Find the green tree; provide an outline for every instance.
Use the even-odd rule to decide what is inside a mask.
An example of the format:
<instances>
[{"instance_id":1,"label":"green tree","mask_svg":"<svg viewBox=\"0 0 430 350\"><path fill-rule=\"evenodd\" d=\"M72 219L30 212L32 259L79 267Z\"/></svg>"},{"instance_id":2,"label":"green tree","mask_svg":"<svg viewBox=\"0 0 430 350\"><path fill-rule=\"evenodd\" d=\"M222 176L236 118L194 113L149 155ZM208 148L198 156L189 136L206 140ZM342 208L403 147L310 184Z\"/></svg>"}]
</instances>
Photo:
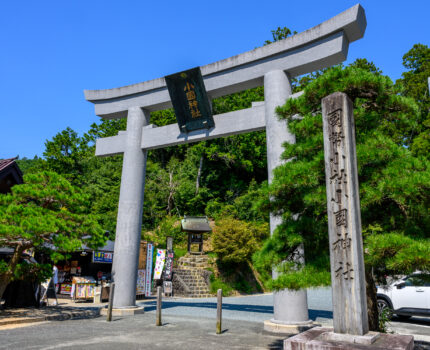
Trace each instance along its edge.
<instances>
[{"instance_id":1,"label":"green tree","mask_svg":"<svg viewBox=\"0 0 430 350\"><path fill-rule=\"evenodd\" d=\"M288 119L290 129L296 136L297 144L285 146L284 158L292 160L277 168L269 193L273 200L262 203L263 207L282 216L283 222L254 258L257 266L267 273L273 266L280 266L281 276L272 282L272 288L290 288L295 289L330 284L327 214L321 109L321 98L339 90L345 93L353 100L356 131L357 155L363 232L365 248L366 274L370 325L373 329L377 328L375 280L383 283L385 276L408 273L417 269L430 270L430 221L429 217L430 191L430 165L428 161L414 157L406 146L410 141L410 135L419 120L418 108L412 99L399 96L398 91L388 77L355 67L333 67L308 85L300 98L289 101L277 110L282 118ZM299 270L289 260L299 244L304 244L306 264ZM303 118L293 118L297 113Z\"/></svg>"},{"instance_id":2,"label":"green tree","mask_svg":"<svg viewBox=\"0 0 430 350\"><path fill-rule=\"evenodd\" d=\"M216 226L212 234L212 242L213 250L216 254L218 258L218 264L230 267L234 266L236 271L240 274L240 269L249 268L262 290L265 290L264 285L258 272L254 267L252 263L252 256L257 250L263 240L268 236L269 230L268 223L263 223L247 222L228 217L226 217L216 222Z\"/></svg>"},{"instance_id":3,"label":"green tree","mask_svg":"<svg viewBox=\"0 0 430 350\"><path fill-rule=\"evenodd\" d=\"M40 279L46 278L51 272L45 264L30 264L22 260L24 250L43 250L55 261L62 259L67 252L72 252L81 247L83 243L94 248L102 246L105 240L104 231L97 222L96 217L88 212L88 203L89 197L58 174L51 172L40 172L42 173L24 175L24 184L14 186L10 194L0 194L0 246L12 248L14 253L9 261L0 261L0 299L9 281L26 277Z\"/></svg>"},{"instance_id":4,"label":"green tree","mask_svg":"<svg viewBox=\"0 0 430 350\"><path fill-rule=\"evenodd\" d=\"M282 40L292 35L294 35L298 33L295 31L292 32L289 28L285 27L281 28L282 27L278 27L276 30L272 30L271 32L273 41L269 40L264 41L264 45L267 45L277 41Z\"/></svg>"},{"instance_id":5,"label":"green tree","mask_svg":"<svg viewBox=\"0 0 430 350\"><path fill-rule=\"evenodd\" d=\"M397 80L397 84L403 88L402 94L413 98L418 103L420 110L420 120L416 129L412 131L412 136L413 140L411 144L411 148L414 154L429 157L430 143L430 103L428 79L430 76L430 48L422 44L415 44L403 57L403 66L409 70L402 74L402 79Z\"/></svg>"},{"instance_id":6,"label":"green tree","mask_svg":"<svg viewBox=\"0 0 430 350\"><path fill-rule=\"evenodd\" d=\"M17 159L16 162L23 174L38 172L43 170L44 164L44 160L36 155L35 155L33 159L30 159L25 157L21 159Z\"/></svg>"},{"instance_id":7,"label":"green tree","mask_svg":"<svg viewBox=\"0 0 430 350\"><path fill-rule=\"evenodd\" d=\"M86 156L88 151L85 140L78 136L78 135L75 131L68 127L66 129L56 134L51 141L45 141L45 150L43 154L46 160L46 168L51 171L61 174L70 180L76 182L80 178L84 171L83 166L83 160Z\"/></svg>"}]
</instances>

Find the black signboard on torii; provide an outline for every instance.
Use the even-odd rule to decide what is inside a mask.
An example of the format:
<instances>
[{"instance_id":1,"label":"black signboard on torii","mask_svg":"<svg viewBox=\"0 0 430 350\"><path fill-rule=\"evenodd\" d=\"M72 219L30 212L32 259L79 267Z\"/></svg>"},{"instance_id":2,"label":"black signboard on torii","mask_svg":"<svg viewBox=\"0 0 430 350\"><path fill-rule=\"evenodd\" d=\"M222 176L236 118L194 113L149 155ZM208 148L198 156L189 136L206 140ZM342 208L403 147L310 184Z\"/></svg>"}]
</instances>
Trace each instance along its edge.
<instances>
[{"instance_id":1,"label":"black signboard on torii","mask_svg":"<svg viewBox=\"0 0 430 350\"><path fill-rule=\"evenodd\" d=\"M197 67L192 69L171 75L165 77L166 83L173 106L180 131L186 133L190 131L202 129L208 129L215 126L209 101L204 84L200 69L201 68Z\"/></svg>"}]
</instances>

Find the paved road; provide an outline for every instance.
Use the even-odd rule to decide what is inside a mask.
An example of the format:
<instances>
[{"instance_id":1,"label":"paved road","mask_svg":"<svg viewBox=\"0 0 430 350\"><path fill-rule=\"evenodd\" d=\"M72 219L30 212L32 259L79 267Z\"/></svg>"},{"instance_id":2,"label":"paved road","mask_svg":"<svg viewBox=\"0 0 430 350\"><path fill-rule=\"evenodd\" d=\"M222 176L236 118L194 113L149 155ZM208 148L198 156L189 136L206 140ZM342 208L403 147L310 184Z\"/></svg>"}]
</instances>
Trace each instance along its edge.
<instances>
[{"instance_id":1,"label":"paved road","mask_svg":"<svg viewBox=\"0 0 430 350\"><path fill-rule=\"evenodd\" d=\"M223 297L223 319L240 320L254 322L262 322L273 317L273 294L262 294L258 295L233 297ZM163 302L163 314L170 315L191 316L212 318L216 318L216 298L183 299L179 298L166 298ZM314 320L321 319L332 319L331 293L330 289L325 288L314 291L310 291L308 297L308 303L310 318ZM154 299L149 301L139 303L145 305L146 312L154 312L156 304Z\"/></svg>"},{"instance_id":2,"label":"paved road","mask_svg":"<svg viewBox=\"0 0 430 350\"><path fill-rule=\"evenodd\" d=\"M49 322L29 327L0 331L0 349L22 349L26 350L35 349L101 349L105 350L116 349L161 349L165 350L198 349L210 350L243 349L282 349L283 337L263 334L262 325L254 322L227 320L223 322L223 334L215 335L215 320L201 317L163 316L163 327L155 327L155 318L153 314L147 313L131 317L114 318L113 322L106 322L104 318L93 319Z\"/></svg>"},{"instance_id":3,"label":"paved road","mask_svg":"<svg viewBox=\"0 0 430 350\"><path fill-rule=\"evenodd\" d=\"M223 319L246 321L260 323L273 317L273 294L261 294L257 295L236 297L227 297L223 298ZM167 315L187 317L203 317L213 319L216 317L216 298L190 299L171 298L163 300L163 314ZM309 317L313 320L325 326L332 327L332 301L331 288L308 289L308 299ZM415 334L415 339L430 342L430 318L414 317L407 321L401 321L395 318L390 322L389 330L401 334ZM155 300L143 302L142 303L148 313L155 313Z\"/></svg>"},{"instance_id":4,"label":"paved road","mask_svg":"<svg viewBox=\"0 0 430 350\"><path fill-rule=\"evenodd\" d=\"M115 318L113 322L107 323L102 317L95 319L48 322L28 327L4 330L0 331L0 349L74 349L78 348L93 349L197 349L282 349L283 336L275 336L264 332L262 321L272 318L272 294L250 296L223 298L223 334L215 335L216 298L200 299L164 299L163 304L163 327L155 327L155 299L142 302L147 310L144 314L131 317ZM308 301L311 318L325 325L331 324L331 297L330 288L309 291ZM411 322L392 322L392 329L399 333L415 334L417 339L430 341L430 319L413 318Z\"/></svg>"}]
</instances>

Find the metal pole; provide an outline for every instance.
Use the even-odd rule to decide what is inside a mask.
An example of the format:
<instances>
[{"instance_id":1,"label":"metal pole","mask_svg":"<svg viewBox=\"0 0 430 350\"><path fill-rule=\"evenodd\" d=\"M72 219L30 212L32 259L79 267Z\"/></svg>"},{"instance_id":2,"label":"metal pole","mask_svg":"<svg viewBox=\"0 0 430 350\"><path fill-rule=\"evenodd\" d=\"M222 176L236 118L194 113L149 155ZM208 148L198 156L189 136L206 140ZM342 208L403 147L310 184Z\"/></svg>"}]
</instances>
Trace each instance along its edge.
<instances>
[{"instance_id":1,"label":"metal pole","mask_svg":"<svg viewBox=\"0 0 430 350\"><path fill-rule=\"evenodd\" d=\"M157 296L156 315L156 326L162 326L161 314L162 302L162 289L159 285L157 288Z\"/></svg>"},{"instance_id":2,"label":"metal pole","mask_svg":"<svg viewBox=\"0 0 430 350\"><path fill-rule=\"evenodd\" d=\"M112 311L113 301L115 286L115 282L111 283L109 294L108 310L107 315L107 320L109 323L112 319Z\"/></svg>"},{"instance_id":3,"label":"metal pole","mask_svg":"<svg viewBox=\"0 0 430 350\"><path fill-rule=\"evenodd\" d=\"M216 330L216 334L221 334L222 332L222 289L218 289L217 294L217 317Z\"/></svg>"}]
</instances>

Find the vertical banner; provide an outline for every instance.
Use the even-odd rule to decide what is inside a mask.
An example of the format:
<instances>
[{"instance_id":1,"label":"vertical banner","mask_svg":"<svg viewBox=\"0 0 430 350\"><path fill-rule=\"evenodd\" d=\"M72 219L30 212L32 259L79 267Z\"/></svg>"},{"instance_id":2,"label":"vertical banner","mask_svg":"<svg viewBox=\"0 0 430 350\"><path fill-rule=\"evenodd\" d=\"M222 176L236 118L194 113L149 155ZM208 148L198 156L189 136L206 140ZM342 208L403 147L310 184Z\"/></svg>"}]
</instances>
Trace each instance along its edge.
<instances>
[{"instance_id":1,"label":"vertical banner","mask_svg":"<svg viewBox=\"0 0 430 350\"><path fill-rule=\"evenodd\" d=\"M173 250L168 250L167 253L165 267L164 278L166 281L170 281L172 280L173 270L174 252Z\"/></svg>"},{"instance_id":2,"label":"vertical banner","mask_svg":"<svg viewBox=\"0 0 430 350\"><path fill-rule=\"evenodd\" d=\"M145 296L151 296L151 292L152 274L152 268L153 250L154 248L153 243L148 243L147 248L147 255L145 281Z\"/></svg>"},{"instance_id":3,"label":"vertical banner","mask_svg":"<svg viewBox=\"0 0 430 350\"><path fill-rule=\"evenodd\" d=\"M143 269L138 269L137 281L136 288L136 295L141 295L145 294L145 270Z\"/></svg>"},{"instance_id":4,"label":"vertical banner","mask_svg":"<svg viewBox=\"0 0 430 350\"><path fill-rule=\"evenodd\" d=\"M157 249L157 254L154 272L154 279L160 279L162 274L165 261L166 250L164 249Z\"/></svg>"}]
</instances>

